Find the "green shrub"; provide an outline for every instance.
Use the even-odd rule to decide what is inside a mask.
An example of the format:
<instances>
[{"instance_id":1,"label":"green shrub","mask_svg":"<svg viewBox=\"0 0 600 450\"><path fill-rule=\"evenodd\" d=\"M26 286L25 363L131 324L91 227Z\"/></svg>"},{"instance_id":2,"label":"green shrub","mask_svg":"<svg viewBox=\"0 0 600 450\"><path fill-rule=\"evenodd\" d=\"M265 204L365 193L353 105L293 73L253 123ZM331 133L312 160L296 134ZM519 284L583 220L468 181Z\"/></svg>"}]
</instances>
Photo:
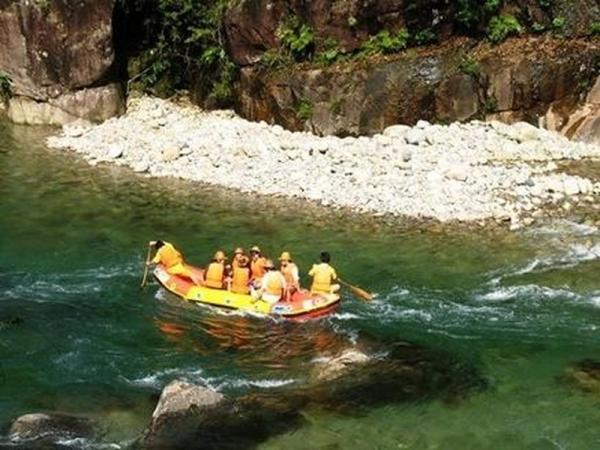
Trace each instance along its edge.
<instances>
[{"instance_id":1,"label":"green shrub","mask_svg":"<svg viewBox=\"0 0 600 450\"><path fill-rule=\"evenodd\" d=\"M501 15L499 16L494 16L490 21L488 27L488 37L492 42L497 43L504 41L508 36L522 33L523 30L517 19L511 15Z\"/></svg>"},{"instance_id":2,"label":"green shrub","mask_svg":"<svg viewBox=\"0 0 600 450\"><path fill-rule=\"evenodd\" d=\"M495 14L502 4L502 0L458 0L457 5L456 20L466 28L470 30L474 29L489 16Z\"/></svg>"},{"instance_id":3,"label":"green shrub","mask_svg":"<svg viewBox=\"0 0 600 450\"><path fill-rule=\"evenodd\" d=\"M459 70L463 73L470 76L475 80L479 80L481 73L480 69L479 64L475 59L468 57L464 57L460 62L458 66Z\"/></svg>"},{"instance_id":4,"label":"green shrub","mask_svg":"<svg viewBox=\"0 0 600 450\"><path fill-rule=\"evenodd\" d=\"M425 45L434 42L436 39L436 35L434 31L430 28L426 28L421 30L415 34L413 40L416 45Z\"/></svg>"},{"instance_id":5,"label":"green shrub","mask_svg":"<svg viewBox=\"0 0 600 450\"><path fill-rule=\"evenodd\" d=\"M364 53L368 55L380 53L386 54L398 52L406 48L408 44L410 35L405 28L402 28L395 33L391 33L387 30L380 31L377 35L371 37L362 45L361 50Z\"/></svg>"},{"instance_id":6,"label":"green shrub","mask_svg":"<svg viewBox=\"0 0 600 450\"><path fill-rule=\"evenodd\" d=\"M297 16L291 15L280 25L277 31L277 36L280 40L282 45L286 50L290 51L294 58L299 61L309 59L314 49L314 32L310 26L301 22Z\"/></svg>"},{"instance_id":7,"label":"green shrub","mask_svg":"<svg viewBox=\"0 0 600 450\"><path fill-rule=\"evenodd\" d=\"M230 102L231 86L237 69L226 53L223 42L222 18L229 0L118 0L117 9L125 18L126 24L131 16L143 23L140 49L136 49L140 65L139 70L130 81L134 81L145 91L160 95L169 95L176 90L189 87L193 76L203 80L202 90L225 103Z\"/></svg>"},{"instance_id":8,"label":"green shrub","mask_svg":"<svg viewBox=\"0 0 600 450\"><path fill-rule=\"evenodd\" d=\"M566 20L563 16L558 16L553 19L552 23L553 33L558 36L564 36L565 31L566 27Z\"/></svg>"},{"instance_id":9,"label":"green shrub","mask_svg":"<svg viewBox=\"0 0 600 450\"><path fill-rule=\"evenodd\" d=\"M590 36L600 36L600 22L593 22L590 27Z\"/></svg>"},{"instance_id":10,"label":"green shrub","mask_svg":"<svg viewBox=\"0 0 600 450\"><path fill-rule=\"evenodd\" d=\"M543 8L546 9L548 9L552 7L553 0L538 0L539 5Z\"/></svg>"},{"instance_id":11,"label":"green shrub","mask_svg":"<svg viewBox=\"0 0 600 450\"><path fill-rule=\"evenodd\" d=\"M315 59L317 63L327 65L333 64L343 58L345 54L345 51L339 47L339 43L335 39L331 38L327 38L322 45L323 49L317 54Z\"/></svg>"},{"instance_id":12,"label":"green shrub","mask_svg":"<svg viewBox=\"0 0 600 450\"><path fill-rule=\"evenodd\" d=\"M283 52L278 49L270 49L263 53L258 64L259 68L267 70L276 70L282 67L292 64L294 61L289 52Z\"/></svg>"},{"instance_id":13,"label":"green shrub","mask_svg":"<svg viewBox=\"0 0 600 450\"><path fill-rule=\"evenodd\" d=\"M546 29L545 25L538 22L534 22L531 27L533 32L537 33L541 33L545 31Z\"/></svg>"},{"instance_id":14,"label":"green shrub","mask_svg":"<svg viewBox=\"0 0 600 450\"><path fill-rule=\"evenodd\" d=\"M301 98L296 105L296 116L300 119L304 121L311 119L313 114L313 104L309 99L305 98Z\"/></svg>"},{"instance_id":15,"label":"green shrub","mask_svg":"<svg viewBox=\"0 0 600 450\"><path fill-rule=\"evenodd\" d=\"M8 74L0 70L0 100L8 100L13 94L13 85L12 80Z\"/></svg>"}]
</instances>

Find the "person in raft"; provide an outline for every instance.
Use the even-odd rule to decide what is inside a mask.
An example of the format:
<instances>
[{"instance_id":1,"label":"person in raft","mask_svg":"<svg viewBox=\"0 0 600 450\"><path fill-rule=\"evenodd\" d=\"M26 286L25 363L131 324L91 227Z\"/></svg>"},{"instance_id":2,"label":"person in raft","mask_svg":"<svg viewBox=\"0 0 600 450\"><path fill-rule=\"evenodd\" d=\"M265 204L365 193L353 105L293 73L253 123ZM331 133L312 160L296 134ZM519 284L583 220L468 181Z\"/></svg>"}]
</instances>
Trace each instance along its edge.
<instances>
[{"instance_id":1,"label":"person in raft","mask_svg":"<svg viewBox=\"0 0 600 450\"><path fill-rule=\"evenodd\" d=\"M255 293L255 298L259 298L268 303L273 304L277 303L283 296L285 289L286 281L282 273L276 269L272 261L270 260L265 260L264 269L265 269L265 273L262 279L261 287Z\"/></svg>"},{"instance_id":2,"label":"person in raft","mask_svg":"<svg viewBox=\"0 0 600 450\"><path fill-rule=\"evenodd\" d=\"M201 284L201 277L192 270L184 263L184 259L182 253L175 248L171 243L160 240L150 242L150 245L155 249L156 253L153 259L147 263L149 265L162 264L170 275L180 275L190 279L195 284Z\"/></svg>"},{"instance_id":3,"label":"person in raft","mask_svg":"<svg viewBox=\"0 0 600 450\"><path fill-rule=\"evenodd\" d=\"M335 269L329 264L332 256L327 252L322 252L320 255L320 264L314 264L312 268L309 272L309 275L313 277L311 289L311 293L324 294L336 293L340 288L340 284L333 284L338 278Z\"/></svg>"},{"instance_id":4,"label":"person in raft","mask_svg":"<svg viewBox=\"0 0 600 450\"><path fill-rule=\"evenodd\" d=\"M256 289L260 288L263 276L265 275L266 271L265 265L267 260L262 254L260 248L257 246L255 246L250 249L251 261L250 266L251 270L251 274L253 285Z\"/></svg>"},{"instance_id":5,"label":"person in raft","mask_svg":"<svg viewBox=\"0 0 600 450\"><path fill-rule=\"evenodd\" d=\"M285 279L286 283L285 295L286 301L290 301L292 294L300 289L299 280L299 270L296 264L292 260L291 254L287 251L284 251L279 258L280 264L280 271L283 275Z\"/></svg>"},{"instance_id":6,"label":"person in raft","mask_svg":"<svg viewBox=\"0 0 600 450\"><path fill-rule=\"evenodd\" d=\"M244 255L239 258L237 263L234 262L228 288L231 292L239 294L250 294L250 285L251 275L250 262L248 257Z\"/></svg>"},{"instance_id":7,"label":"person in raft","mask_svg":"<svg viewBox=\"0 0 600 450\"><path fill-rule=\"evenodd\" d=\"M219 250L215 254L211 263L207 267L204 273L204 286L216 289L222 289L226 275L226 269L225 265L226 261L226 257L223 251Z\"/></svg>"},{"instance_id":8,"label":"person in raft","mask_svg":"<svg viewBox=\"0 0 600 450\"><path fill-rule=\"evenodd\" d=\"M235 267L240 265L240 262L242 258L247 258L243 249L239 247L234 250L233 255L233 259L231 264L232 268L236 268Z\"/></svg>"}]
</instances>

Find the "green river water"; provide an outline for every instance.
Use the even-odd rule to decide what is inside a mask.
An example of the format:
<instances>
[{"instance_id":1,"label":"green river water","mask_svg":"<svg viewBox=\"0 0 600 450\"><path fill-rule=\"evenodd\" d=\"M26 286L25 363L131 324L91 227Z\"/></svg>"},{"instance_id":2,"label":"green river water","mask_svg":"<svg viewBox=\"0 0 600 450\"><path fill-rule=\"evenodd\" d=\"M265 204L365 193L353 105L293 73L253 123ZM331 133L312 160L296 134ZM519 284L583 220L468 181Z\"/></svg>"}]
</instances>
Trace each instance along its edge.
<instances>
[{"instance_id":1,"label":"green river water","mask_svg":"<svg viewBox=\"0 0 600 450\"><path fill-rule=\"evenodd\" d=\"M568 220L556 221L521 232L418 229L416 225L388 224L293 201L265 200L173 180L151 180L117 167L90 167L76 155L47 149L43 142L48 130L0 125L0 411L2 433L13 418L28 412L57 411L91 416L103 426L102 442L125 446L146 426L161 388L175 377L211 386L230 395L302 382L305 365L338 339L351 341L361 331L379 338L405 340L452 354L455 359L478 369L487 387L452 403L435 400L380 405L357 416L307 410L302 426L258 444L261 449L346 448L419 449L600 449L600 397L562 382L560 376L577 361L587 358L600 359L600 231ZM292 251L303 270L323 248L329 250L341 275L378 293L377 301L368 305L348 296L335 316L309 324L286 324L188 306L150 285L143 293L138 289L146 241L160 237L178 244L191 262L204 263L215 249L260 244L273 256L284 248Z\"/></svg>"}]
</instances>

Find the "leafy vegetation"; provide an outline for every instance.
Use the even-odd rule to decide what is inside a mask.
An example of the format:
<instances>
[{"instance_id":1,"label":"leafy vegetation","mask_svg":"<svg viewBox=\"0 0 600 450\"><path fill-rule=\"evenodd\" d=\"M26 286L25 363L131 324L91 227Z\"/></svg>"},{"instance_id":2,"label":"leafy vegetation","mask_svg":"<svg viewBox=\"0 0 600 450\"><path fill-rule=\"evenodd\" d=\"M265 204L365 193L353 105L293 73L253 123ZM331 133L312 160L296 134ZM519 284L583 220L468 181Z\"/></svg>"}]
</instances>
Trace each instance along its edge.
<instances>
[{"instance_id":1,"label":"leafy vegetation","mask_svg":"<svg viewBox=\"0 0 600 450\"><path fill-rule=\"evenodd\" d=\"M0 70L0 101L4 100L8 100L13 94L13 88L12 81L8 74Z\"/></svg>"},{"instance_id":2,"label":"leafy vegetation","mask_svg":"<svg viewBox=\"0 0 600 450\"><path fill-rule=\"evenodd\" d=\"M537 22L534 22L531 27L533 32L537 33L541 33L545 31L546 29L545 25L541 23Z\"/></svg>"},{"instance_id":3,"label":"leafy vegetation","mask_svg":"<svg viewBox=\"0 0 600 450\"><path fill-rule=\"evenodd\" d=\"M458 0L457 7L456 20L467 29L470 30L474 29L489 16L497 11L501 5L502 1L500 0Z\"/></svg>"},{"instance_id":4,"label":"leafy vegetation","mask_svg":"<svg viewBox=\"0 0 600 450\"><path fill-rule=\"evenodd\" d=\"M565 31L566 27L566 20L563 16L558 16L553 19L552 23L553 33L558 36L564 36Z\"/></svg>"},{"instance_id":5,"label":"leafy vegetation","mask_svg":"<svg viewBox=\"0 0 600 450\"><path fill-rule=\"evenodd\" d=\"M465 74L471 76L474 80L479 80L481 73L480 69L479 64L475 59L468 57L464 57L460 62L458 66L459 70Z\"/></svg>"},{"instance_id":6,"label":"leafy vegetation","mask_svg":"<svg viewBox=\"0 0 600 450\"><path fill-rule=\"evenodd\" d=\"M305 121L311 119L313 114L313 104L309 99L305 98L301 98L296 105L296 116L300 119Z\"/></svg>"},{"instance_id":7,"label":"leafy vegetation","mask_svg":"<svg viewBox=\"0 0 600 450\"><path fill-rule=\"evenodd\" d=\"M339 43L335 39L331 38L327 38L324 42L322 46L322 50L316 55L315 60L318 64L329 65L334 63L346 56L346 52L340 48Z\"/></svg>"},{"instance_id":8,"label":"leafy vegetation","mask_svg":"<svg viewBox=\"0 0 600 450\"><path fill-rule=\"evenodd\" d=\"M491 96L486 98L483 105L483 108L486 113L492 113L497 112L498 107L497 103L497 99L495 97Z\"/></svg>"},{"instance_id":9,"label":"leafy vegetation","mask_svg":"<svg viewBox=\"0 0 600 450\"><path fill-rule=\"evenodd\" d=\"M387 30L382 30L376 35L372 36L365 42L363 44L361 48L361 52L368 55L376 54L380 53L385 54L394 53L404 49L408 46L410 36L408 32L405 28L402 28L393 33Z\"/></svg>"},{"instance_id":10,"label":"leafy vegetation","mask_svg":"<svg viewBox=\"0 0 600 450\"><path fill-rule=\"evenodd\" d=\"M501 15L499 16L494 16L490 21L488 27L488 37L492 42L497 43L504 41L508 36L523 33L523 28L515 17L511 15Z\"/></svg>"},{"instance_id":11,"label":"leafy vegetation","mask_svg":"<svg viewBox=\"0 0 600 450\"><path fill-rule=\"evenodd\" d=\"M141 18L140 33L144 34L137 57L141 63L138 72L133 76L142 89L158 95L169 95L177 89L188 87L193 77L202 80L206 94L222 105L231 101L231 86L237 70L225 51L221 19L229 0L118 0L118 6L125 17Z\"/></svg>"},{"instance_id":12,"label":"leafy vegetation","mask_svg":"<svg viewBox=\"0 0 600 450\"><path fill-rule=\"evenodd\" d=\"M417 32L414 36L413 40L416 45L425 45L431 43L435 41L437 37L434 31L430 28L426 28Z\"/></svg>"},{"instance_id":13,"label":"leafy vegetation","mask_svg":"<svg viewBox=\"0 0 600 450\"><path fill-rule=\"evenodd\" d=\"M277 31L277 36L286 50L290 51L293 57L298 61L310 59L314 50L314 32L310 26L301 22L299 18L295 15L291 15L281 24Z\"/></svg>"},{"instance_id":14,"label":"leafy vegetation","mask_svg":"<svg viewBox=\"0 0 600 450\"><path fill-rule=\"evenodd\" d=\"M592 36L600 36L600 22L593 22L590 27L590 33L588 33Z\"/></svg>"}]
</instances>

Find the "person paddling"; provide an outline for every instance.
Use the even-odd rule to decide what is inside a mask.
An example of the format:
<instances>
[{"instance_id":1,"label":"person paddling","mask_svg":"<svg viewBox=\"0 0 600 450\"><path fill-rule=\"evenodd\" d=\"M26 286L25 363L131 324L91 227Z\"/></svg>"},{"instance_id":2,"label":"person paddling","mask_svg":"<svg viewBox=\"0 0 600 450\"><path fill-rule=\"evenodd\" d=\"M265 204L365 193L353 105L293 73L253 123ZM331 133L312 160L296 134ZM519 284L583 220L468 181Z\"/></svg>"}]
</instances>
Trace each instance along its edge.
<instances>
[{"instance_id":1,"label":"person paddling","mask_svg":"<svg viewBox=\"0 0 600 450\"><path fill-rule=\"evenodd\" d=\"M311 289L311 293L316 294L328 294L337 292L340 288L339 284L334 284L333 282L338 280L337 274L334 268L330 264L331 257L329 253L324 251L320 255L320 263L313 265L312 269L309 271L309 275L313 277Z\"/></svg>"},{"instance_id":2,"label":"person paddling","mask_svg":"<svg viewBox=\"0 0 600 450\"><path fill-rule=\"evenodd\" d=\"M257 292L257 297L268 303L273 304L277 303L282 297L284 293L286 281L283 275L280 271L276 270L272 260L265 260L265 264L264 267L266 272L263 278L261 287Z\"/></svg>"},{"instance_id":3,"label":"person paddling","mask_svg":"<svg viewBox=\"0 0 600 450\"><path fill-rule=\"evenodd\" d=\"M280 270L284 277L286 281L286 296L285 294L286 302L290 300L292 295L300 288L299 281L299 270L296 264L292 260L291 254L287 251L284 251L279 258L280 264Z\"/></svg>"},{"instance_id":4,"label":"person paddling","mask_svg":"<svg viewBox=\"0 0 600 450\"><path fill-rule=\"evenodd\" d=\"M257 246L253 246L250 251L251 257L251 272L252 276L253 284L255 288L259 288L261 284L262 279L266 272L265 264L267 260L262 256L261 249Z\"/></svg>"},{"instance_id":5,"label":"person paddling","mask_svg":"<svg viewBox=\"0 0 600 450\"><path fill-rule=\"evenodd\" d=\"M182 276L190 279L195 284L201 284L202 281L200 277L185 264L182 253L175 248L172 243L160 240L150 242L150 246L156 251L156 253L153 259L146 264L149 266L151 265L162 264L169 274Z\"/></svg>"},{"instance_id":6,"label":"person paddling","mask_svg":"<svg viewBox=\"0 0 600 450\"><path fill-rule=\"evenodd\" d=\"M249 265L249 258L246 256L242 256L238 261L237 265L233 265L229 290L232 292L240 294L249 294L250 290L250 286L251 272Z\"/></svg>"},{"instance_id":7,"label":"person paddling","mask_svg":"<svg viewBox=\"0 0 600 450\"><path fill-rule=\"evenodd\" d=\"M226 257L223 251L219 250L215 254L212 261L208 266L205 272L204 279L204 285L211 288L219 289L223 289L223 284L225 277L225 267Z\"/></svg>"}]
</instances>

